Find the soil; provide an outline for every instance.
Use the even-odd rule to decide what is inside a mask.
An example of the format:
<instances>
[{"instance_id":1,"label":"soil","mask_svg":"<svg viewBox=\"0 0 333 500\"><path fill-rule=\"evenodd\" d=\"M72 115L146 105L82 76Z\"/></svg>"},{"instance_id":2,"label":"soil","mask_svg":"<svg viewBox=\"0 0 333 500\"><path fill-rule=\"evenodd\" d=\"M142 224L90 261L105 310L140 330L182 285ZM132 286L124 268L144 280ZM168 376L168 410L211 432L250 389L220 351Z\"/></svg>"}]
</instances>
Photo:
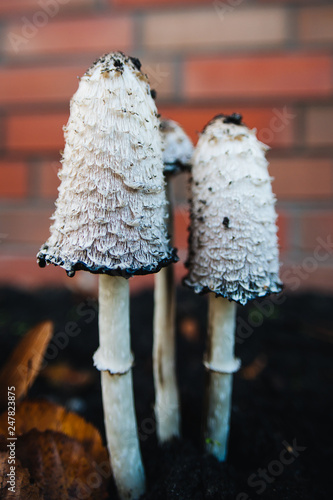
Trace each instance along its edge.
<instances>
[{"instance_id":1,"label":"soil","mask_svg":"<svg viewBox=\"0 0 333 500\"><path fill-rule=\"evenodd\" d=\"M242 370L235 375L228 461L222 464L201 450L200 436L204 378L204 371L201 361L205 343L207 304L205 297L196 296L190 291L179 288L177 320L178 374L182 407L182 424L183 438L159 448L156 440L153 407L154 395L152 379L152 322L153 292L145 292L131 298L132 343L136 361L133 373L139 434L147 475L148 489L142 500L198 500L303 499L316 500L332 498L332 452L331 429L332 423L331 386L332 379L333 297L314 294L282 296L277 306L268 298L238 309L238 329L236 353L242 360ZM40 375L29 393L29 399L45 397L79 413L103 432L103 416L99 379L92 366L92 355L98 345L97 304L95 299L76 296L65 290L44 290L34 293L26 293L11 289L0 289L0 367L4 363L12 349L29 327L44 319L52 319L55 323L55 334L46 355L46 364L67 363L74 370L90 369L93 374L92 383L85 385L51 384L47 378ZM62 335L68 327L73 331L73 322L76 326L75 336ZM110 498L116 499L114 485L110 485Z\"/></svg>"}]
</instances>

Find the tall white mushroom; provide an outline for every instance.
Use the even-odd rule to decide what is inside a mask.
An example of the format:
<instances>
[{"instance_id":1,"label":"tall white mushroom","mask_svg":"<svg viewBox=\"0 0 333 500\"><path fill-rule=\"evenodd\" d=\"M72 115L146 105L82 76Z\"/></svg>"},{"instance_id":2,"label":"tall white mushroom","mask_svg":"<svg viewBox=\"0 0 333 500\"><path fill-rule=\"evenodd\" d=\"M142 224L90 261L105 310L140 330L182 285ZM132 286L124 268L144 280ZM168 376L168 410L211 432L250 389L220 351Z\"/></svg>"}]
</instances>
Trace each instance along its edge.
<instances>
[{"instance_id":1,"label":"tall white mushroom","mask_svg":"<svg viewBox=\"0 0 333 500\"><path fill-rule=\"evenodd\" d=\"M100 346L94 356L94 364L101 372L104 412L107 438L113 472L121 500L138 498L145 490L145 478L139 446L134 407L131 369L133 361L130 345L129 310L129 286L127 278L137 274L153 273L177 259L169 245L166 220L166 198L159 121L147 78L140 70L140 62L121 53L112 53L103 56L94 63L80 80L79 87L71 101L69 122L65 128L66 143L62 161L61 182L50 237L38 254L39 266L51 263L63 267L71 277L77 269L99 274L99 324Z\"/></svg>"},{"instance_id":2,"label":"tall white mushroom","mask_svg":"<svg viewBox=\"0 0 333 500\"><path fill-rule=\"evenodd\" d=\"M208 372L207 407L204 436L207 450L222 461L226 458L232 386L232 373L238 370L240 363L234 356L234 346L236 303L245 304L250 300L280 291L279 269L275 203L265 157L267 146L257 140L254 130L250 130L241 122L242 117L236 113L230 116L218 115L206 126L198 142L192 161L192 198L189 257L187 265L190 271L183 282L197 293L212 292L209 297L208 342L204 363Z\"/></svg>"},{"instance_id":3,"label":"tall white mushroom","mask_svg":"<svg viewBox=\"0 0 333 500\"><path fill-rule=\"evenodd\" d=\"M157 427L157 435L160 442L164 442L180 435L180 413L175 364L175 291L173 266L169 266L160 271L155 278L154 303L154 334L153 357L155 393L155 412ZM164 170L167 182L169 234L171 239L173 234L173 197L171 181L172 176L188 168L193 151L193 144L182 128L175 122L171 120L161 120L160 129L162 137Z\"/></svg>"}]
</instances>

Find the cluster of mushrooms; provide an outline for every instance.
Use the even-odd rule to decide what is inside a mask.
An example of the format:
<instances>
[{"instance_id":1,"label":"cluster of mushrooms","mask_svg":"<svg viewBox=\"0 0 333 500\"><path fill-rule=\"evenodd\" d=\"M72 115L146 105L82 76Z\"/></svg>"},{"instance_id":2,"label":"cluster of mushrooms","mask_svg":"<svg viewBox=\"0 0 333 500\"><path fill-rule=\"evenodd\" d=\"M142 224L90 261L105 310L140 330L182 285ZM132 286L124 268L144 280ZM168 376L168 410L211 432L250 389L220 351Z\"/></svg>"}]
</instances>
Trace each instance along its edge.
<instances>
[{"instance_id":1,"label":"cluster of mushrooms","mask_svg":"<svg viewBox=\"0 0 333 500\"><path fill-rule=\"evenodd\" d=\"M266 146L257 140L255 133L244 125L240 115L218 115L205 127L195 148L181 127L172 120L160 120L146 74L142 74L139 60L118 52L104 55L91 66L80 80L78 89L71 101L69 122L65 128L65 146L60 175L61 182L49 238L37 255L41 268L50 263L63 267L70 277L79 269L99 274L99 329L100 345L94 356L94 365L100 370L107 441L112 469L121 500L138 498L145 492L145 475L140 450L134 406L132 379L133 358L130 347L129 302L129 280L130 276L156 273L154 315L154 353L155 408L158 438L161 443L180 435L180 412L175 366L175 290L172 264L178 260L175 250L171 247L172 227L172 198L170 177L182 171L191 169L191 218L189 244L188 274L183 283L198 293L209 292L208 342L204 362L208 376L203 443L221 461L225 460L228 440L233 373L239 369L240 361L234 357L236 303L245 304L252 299L280 291L275 202L265 156Z\"/></svg>"}]
</instances>

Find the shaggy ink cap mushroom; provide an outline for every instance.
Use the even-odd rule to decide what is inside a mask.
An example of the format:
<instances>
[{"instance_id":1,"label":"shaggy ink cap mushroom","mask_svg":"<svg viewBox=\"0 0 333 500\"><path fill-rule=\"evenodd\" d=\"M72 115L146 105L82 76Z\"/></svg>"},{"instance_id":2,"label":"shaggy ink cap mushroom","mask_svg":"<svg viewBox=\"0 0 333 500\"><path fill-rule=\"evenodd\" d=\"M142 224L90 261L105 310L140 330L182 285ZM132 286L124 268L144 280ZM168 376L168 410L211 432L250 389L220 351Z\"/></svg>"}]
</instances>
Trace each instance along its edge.
<instances>
[{"instance_id":1,"label":"shaggy ink cap mushroom","mask_svg":"<svg viewBox=\"0 0 333 500\"><path fill-rule=\"evenodd\" d=\"M156 430L158 441L162 443L180 435L180 406L175 363L175 320L176 300L174 274L173 266L169 266L157 274L155 278L154 295L153 347L153 371L154 375ZM173 216L173 194L172 177L188 168L193 152L193 144L178 123L171 120L161 119L160 128L162 143L164 170L166 177L166 190L169 203L167 207L168 213L168 227L171 240L174 233Z\"/></svg>"},{"instance_id":2,"label":"shaggy ink cap mushroom","mask_svg":"<svg viewBox=\"0 0 333 500\"><path fill-rule=\"evenodd\" d=\"M175 121L167 119L162 119L160 123L160 130L162 137L162 144L164 168L165 175L176 174L189 169L193 151L193 145L191 140L180 125Z\"/></svg>"},{"instance_id":3,"label":"shaggy ink cap mushroom","mask_svg":"<svg viewBox=\"0 0 333 500\"><path fill-rule=\"evenodd\" d=\"M140 61L118 52L104 55L91 66L80 80L79 86L71 101L69 121L64 129L66 142L62 162L62 169L59 175L61 182L49 238L37 255L40 267L51 263L63 267L70 277L78 270L128 277L137 274L156 273L160 268L178 260L173 249L169 245L166 222L166 198L159 121L155 104L151 94L147 76L140 71Z\"/></svg>"},{"instance_id":4,"label":"shaggy ink cap mushroom","mask_svg":"<svg viewBox=\"0 0 333 500\"><path fill-rule=\"evenodd\" d=\"M197 293L213 292L218 295L245 305L248 301L267 294L280 292L282 288L279 273L278 248L275 205L275 198L272 192L267 160L264 155L268 148L256 138L255 130L250 130L243 124L241 115L235 114L228 116L219 114L207 125L199 139L192 161L192 182L191 219L189 243L190 247L187 265L189 272L183 282Z\"/></svg>"}]
</instances>

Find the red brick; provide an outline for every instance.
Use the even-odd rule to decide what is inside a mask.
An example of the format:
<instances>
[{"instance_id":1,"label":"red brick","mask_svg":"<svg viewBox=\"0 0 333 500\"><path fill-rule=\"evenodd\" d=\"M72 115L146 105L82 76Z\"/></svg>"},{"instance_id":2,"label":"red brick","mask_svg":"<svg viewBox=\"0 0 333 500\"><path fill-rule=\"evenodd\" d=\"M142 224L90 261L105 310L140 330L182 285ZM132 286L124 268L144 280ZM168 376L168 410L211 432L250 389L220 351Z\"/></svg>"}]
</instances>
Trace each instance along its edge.
<instances>
[{"instance_id":1,"label":"red brick","mask_svg":"<svg viewBox=\"0 0 333 500\"><path fill-rule=\"evenodd\" d=\"M328 237L332 240L333 228L333 212L330 210L322 210L320 211L306 212L301 215L299 219L299 225L301 230L302 242L302 247L308 249L313 249L317 247L320 243L319 239L326 241ZM333 248L332 250L332 256L333 254Z\"/></svg>"},{"instance_id":2,"label":"red brick","mask_svg":"<svg viewBox=\"0 0 333 500\"><path fill-rule=\"evenodd\" d=\"M211 5L213 0L108 0L112 5L118 7L131 7L136 9L140 9L148 7L153 8L166 7L170 6L173 7L181 5L190 6L197 4L206 4Z\"/></svg>"},{"instance_id":3,"label":"red brick","mask_svg":"<svg viewBox=\"0 0 333 500\"><path fill-rule=\"evenodd\" d=\"M0 284L29 289L36 287L48 286L53 287L57 285L65 286L65 278L61 272L53 267L47 270L39 268L36 262L36 257L26 257L20 256L14 257L10 255L6 256L2 255L0 257Z\"/></svg>"},{"instance_id":4,"label":"red brick","mask_svg":"<svg viewBox=\"0 0 333 500\"><path fill-rule=\"evenodd\" d=\"M151 59L148 57L144 57L141 59L142 65L142 71L148 75L151 88L157 90L157 99L164 98L171 98L173 93L174 72L174 68L172 64L162 58L155 59Z\"/></svg>"},{"instance_id":5,"label":"red brick","mask_svg":"<svg viewBox=\"0 0 333 500\"><path fill-rule=\"evenodd\" d=\"M51 10L51 4L57 1L59 8L59 12L65 11L72 10L76 8L81 9L89 7L91 8L96 4L95 0L72 0L63 2L55 0L1 0L0 5L0 14L11 14L16 13L19 15L31 11L37 11L42 10L41 4L47 6L48 3L50 3L50 12Z\"/></svg>"},{"instance_id":6,"label":"red brick","mask_svg":"<svg viewBox=\"0 0 333 500\"><path fill-rule=\"evenodd\" d=\"M181 205L183 205L187 203L188 195L189 175L187 174L182 174L184 175L180 175L174 176L175 177L171 180L172 190L172 195L173 201L176 206Z\"/></svg>"},{"instance_id":7,"label":"red brick","mask_svg":"<svg viewBox=\"0 0 333 500\"><path fill-rule=\"evenodd\" d=\"M244 121L249 127L258 129L258 137L264 142L275 147L285 147L291 145L294 140L294 132L295 124L293 118L288 118L283 125L279 117L283 111L283 107L270 109L268 108L231 108L221 107L217 104L211 107L204 107L193 105L189 107L160 106L159 110L162 115L179 122L195 143L197 142L198 135L205 125L217 114L222 112L226 113L239 112L243 114ZM294 110L290 107L286 107L287 112L295 116Z\"/></svg>"},{"instance_id":8,"label":"red brick","mask_svg":"<svg viewBox=\"0 0 333 500\"><path fill-rule=\"evenodd\" d=\"M319 159L273 159L270 163L270 173L275 179L273 183L273 189L278 199L292 199L296 200L307 199L322 199L332 197L333 193L333 164L331 160Z\"/></svg>"},{"instance_id":9,"label":"red brick","mask_svg":"<svg viewBox=\"0 0 333 500\"><path fill-rule=\"evenodd\" d=\"M213 6L213 8L215 4L218 7L224 3L228 7L232 7L233 3L237 7L243 2L240 0L238 2L228 2L228 0L168 0L108 0L112 6L120 7L131 7L137 9L144 9L148 7L152 8L169 7L188 6L190 7L197 4L205 4ZM286 3L290 3L290 0L259 0L259 2L264 4L268 3L273 4ZM307 4L316 3L316 0L294 0L294 3L301 4Z\"/></svg>"},{"instance_id":10,"label":"red brick","mask_svg":"<svg viewBox=\"0 0 333 500\"><path fill-rule=\"evenodd\" d=\"M189 215L189 205L185 204L181 206L177 206L174 212L174 240L173 245L179 250L183 249L187 249L188 245L188 230L190 222Z\"/></svg>"},{"instance_id":11,"label":"red brick","mask_svg":"<svg viewBox=\"0 0 333 500\"><path fill-rule=\"evenodd\" d=\"M312 272L308 272L308 277L304 280L302 280L301 289L306 290L325 292L333 293L333 264L331 267L327 267L321 266Z\"/></svg>"},{"instance_id":12,"label":"red brick","mask_svg":"<svg viewBox=\"0 0 333 500\"><path fill-rule=\"evenodd\" d=\"M318 2L318 0L293 0L292 4L296 4L300 6L303 6L311 4L317 4ZM259 3L269 4L282 3L291 3L291 0L258 0Z\"/></svg>"},{"instance_id":13,"label":"red brick","mask_svg":"<svg viewBox=\"0 0 333 500\"><path fill-rule=\"evenodd\" d=\"M77 272L73 278L69 278L64 270L58 266L50 265L40 269L36 262L36 255L38 246L34 252L30 248L23 254L12 255L12 252L6 254L2 251L0 257L0 286L7 285L23 288L31 289L45 287L65 287L75 292L98 296L98 276L92 274L84 271ZM139 293L146 289L152 289L154 285L154 275L132 277L129 281L131 294ZM20 250L22 253L22 246Z\"/></svg>"},{"instance_id":14,"label":"red brick","mask_svg":"<svg viewBox=\"0 0 333 500\"><path fill-rule=\"evenodd\" d=\"M283 211L278 209L277 211L278 215L277 223L278 229L278 238L280 251L283 252L288 249L289 249L289 243L288 238L290 215L285 211Z\"/></svg>"},{"instance_id":15,"label":"red brick","mask_svg":"<svg viewBox=\"0 0 333 500\"><path fill-rule=\"evenodd\" d=\"M0 161L0 198L20 198L24 197L27 193L27 189L28 175L27 166L22 162L10 162Z\"/></svg>"},{"instance_id":16,"label":"red brick","mask_svg":"<svg viewBox=\"0 0 333 500\"><path fill-rule=\"evenodd\" d=\"M35 288L48 287L65 287L75 292L98 296L98 276L92 274L84 271L77 272L74 278L69 278L63 269L56 266L50 265L42 269L37 265L35 254L28 257L19 255L15 256L2 254L0 257L0 286L7 285L23 288L30 290ZM153 289L155 276L151 274L144 276L137 276L130 279L130 286L131 296L148 289ZM182 262L178 262L174 267L175 277L178 286L186 273L186 271ZM186 257L182 254L182 258Z\"/></svg>"},{"instance_id":17,"label":"red brick","mask_svg":"<svg viewBox=\"0 0 333 500\"><path fill-rule=\"evenodd\" d=\"M60 162L53 161L43 163L40 167L40 180L39 178L40 186L40 196L43 198L47 198L56 199L58 192L58 188L60 184L60 181L57 175L61 165Z\"/></svg>"},{"instance_id":18,"label":"red brick","mask_svg":"<svg viewBox=\"0 0 333 500\"><path fill-rule=\"evenodd\" d=\"M130 18L123 16L113 16L111 17L92 17L88 19L81 19L61 21L51 21L46 25L36 30L36 34L30 38L24 38L22 31L24 25L22 22L9 25L4 34L4 51L9 56L15 56L24 57L35 54L55 54L53 55L75 53L84 54L91 53L100 55L100 53L106 52L113 48L119 50L126 50L131 46L132 40L133 27ZM22 37L18 41L14 36Z\"/></svg>"},{"instance_id":19,"label":"red brick","mask_svg":"<svg viewBox=\"0 0 333 500\"><path fill-rule=\"evenodd\" d=\"M303 41L316 42L322 42L326 41L329 42L333 41L333 6L322 6L324 7L307 8L299 11L299 36Z\"/></svg>"},{"instance_id":20,"label":"red brick","mask_svg":"<svg viewBox=\"0 0 333 500\"><path fill-rule=\"evenodd\" d=\"M159 13L154 13L146 16L143 29L143 42L148 48L173 50L186 49L195 50L207 47L227 49L231 46L235 48L262 45L281 45L287 38L287 15L286 11L277 7L268 9L264 8L234 8L227 3L222 5L212 3L207 8L191 11L190 16L188 10L174 11Z\"/></svg>"},{"instance_id":21,"label":"red brick","mask_svg":"<svg viewBox=\"0 0 333 500\"><path fill-rule=\"evenodd\" d=\"M22 69L4 68L0 68L0 103L4 105L9 104L52 102L68 102L78 86L77 76L84 74L88 66L32 68L32 67Z\"/></svg>"},{"instance_id":22,"label":"red brick","mask_svg":"<svg viewBox=\"0 0 333 500\"><path fill-rule=\"evenodd\" d=\"M13 115L8 118L7 129L7 147L12 150L17 151L36 151L49 150L58 151L64 147L64 142L62 126L68 121L68 115L62 114L54 114L50 115Z\"/></svg>"},{"instance_id":23,"label":"red brick","mask_svg":"<svg viewBox=\"0 0 333 500\"><path fill-rule=\"evenodd\" d=\"M50 217L53 210L37 209L18 209L2 209L0 216L0 230L2 234L6 234L6 243L10 243L14 242L21 243L36 243L37 246L42 244L49 236Z\"/></svg>"},{"instance_id":24,"label":"red brick","mask_svg":"<svg viewBox=\"0 0 333 500\"><path fill-rule=\"evenodd\" d=\"M332 74L333 66L331 57L320 54L312 55L287 53L282 55L213 58L199 57L189 59L185 64L184 73L184 85L185 95L189 98L202 98L209 99L215 97L285 97L302 97L313 96L322 97L331 95L333 89Z\"/></svg>"},{"instance_id":25,"label":"red brick","mask_svg":"<svg viewBox=\"0 0 333 500\"><path fill-rule=\"evenodd\" d=\"M305 135L308 145L315 146L331 146L333 143L333 129L332 125L333 121L333 106L326 106L324 107L313 107L309 108L306 112L305 121L305 127L306 131Z\"/></svg>"},{"instance_id":26,"label":"red brick","mask_svg":"<svg viewBox=\"0 0 333 500\"><path fill-rule=\"evenodd\" d=\"M34 288L48 287L52 288L57 287L66 287L74 292L94 294L97 296L98 286L98 277L87 272L77 272L74 278L69 278L64 270L57 266L50 265L43 269L38 266L35 259L38 248L33 253L29 250L29 256L25 255L0 255L0 285L8 285L23 288L30 290Z\"/></svg>"},{"instance_id":27,"label":"red brick","mask_svg":"<svg viewBox=\"0 0 333 500\"><path fill-rule=\"evenodd\" d=\"M316 260L313 254L309 254L299 258L299 260L292 263L290 262L284 264L280 273L280 277L284 284L286 290L294 293L306 291L307 290L325 292L333 292L333 262L321 263Z\"/></svg>"},{"instance_id":28,"label":"red brick","mask_svg":"<svg viewBox=\"0 0 333 500\"><path fill-rule=\"evenodd\" d=\"M204 108L192 106L191 108L172 107L160 106L160 112L167 117L178 121L184 128L194 141L196 142L199 132L208 121L216 114L222 111L228 113L235 111L243 112L244 120L250 127L256 127L258 131L258 137L271 145L278 146L287 146L292 144L294 135L294 124L292 120L291 122L276 133L272 129L272 125L275 125L278 114L281 110L247 108L232 109L212 107L213 108ZM62 114L53 114L51 115L16 115L10 116L8 120L7 143L8 147L15 150L26 150L30 151L51 150L60 150L64 145L62 126L68 121L68 115ZM288 107L288 113L293 113L292 109Z\"/></svg>"},{"instance_id":29,"label":"red brick","mask_svg":"<svg viewBox=\"0 0 333 500\"><path fill-rule=\"evenodd\" d=\"M256 0L259 2L257 3L268 4L274 4L278 3L291 4L295 4L300 7L311 6L311 4L315 6L319 3L323 3L326 1L324 0L291 0Z\"/></svg>"},{"instance_id":30,"label":"red brick","mask_svg":"<svg viewBox=\"0 0 333 500\"><path fill-rule=\"evenodd\" d=\"M130 282L130 293L132 294L136 294L140 293L145 290L153 289L154 285L155 276L152 274L148 274L150 275L139 276L135 276L129 280Z\"/></svg>"},{"instance_id":31,"label":"red brick","mask_svg":"<svg viewBox=\"0 0 333 500\"><path fill-rule=\"evenodd\" d=\"M0 104L7 105L7 104L38 103L44 102L51 103L67 103L77 89L78 85L78 81L77 77L83 75L91 63L91 58L87 58L87 64L78 66L47 67L11 68L0 68ZM158 97L171 97L173 90L173 82L174 76L173 67L170 63L163 60L158 62L145 57L143 61L143 70L149 75L151 87L157 90Z\"/></svg>"}]
</instances>

